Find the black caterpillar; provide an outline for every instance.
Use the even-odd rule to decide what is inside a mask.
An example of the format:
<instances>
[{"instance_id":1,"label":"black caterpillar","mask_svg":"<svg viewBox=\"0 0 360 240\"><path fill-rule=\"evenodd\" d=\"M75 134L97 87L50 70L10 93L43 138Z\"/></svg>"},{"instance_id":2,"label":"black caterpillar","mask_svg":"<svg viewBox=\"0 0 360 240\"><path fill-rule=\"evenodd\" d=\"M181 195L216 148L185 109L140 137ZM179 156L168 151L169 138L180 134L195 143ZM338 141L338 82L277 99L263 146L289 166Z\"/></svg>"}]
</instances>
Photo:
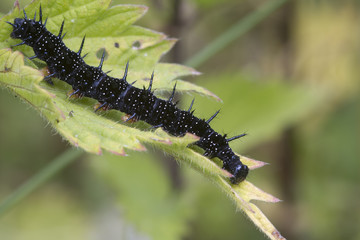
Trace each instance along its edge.
<instances>
[{"instance_id":1,"label":"black caterpillar","mask_svg":"<svg viewBox=\"0 0 360 240\"><path fill-rule=\"evenodd\" d=\"M204 155L210 158L217 157L223 161L223 168L228 171L233 175L230 179L231 183L236 184L244 180L248 174L249 168L241 162L239 157L233 152L228 143L246 135L243 134L229 138L218 133L211 128L209 123L217 115L219 111L206 121L195 117L191 111L194 101L192 101L189 109L185 111L178 109L172 101L175 93L176 83L169 99L165 100L156 97L151 91L154 74L152 74L148 89L139 89L134 87L126 81L128 67L127 63L124 75L122 79L110 77L102 71L102 67L104 60L104 53L98 67L89 66L84 61L81 52L84 45L85 37L83 39L80 48L78 52L74 52L67 48L62 40L65 35L62 35L64 20L56 37L46 29L46 21L42 23L42 11L40 5L39 17L39 21L36 21L36 12L33 20L28 18L24 9L24 18L15 18L14 23L8 22L13 28L11 38L24 40L16 46L25 44L33 48L35 55L29 59L38 58L46 62L51 73L43 79L51 83L51 78L55 77L70 84L74 91L72 94L89 97L98 100L100 104L99 108L116 109L129 115L128 120L134 119L144 121L156 128L160 127L170 134L179 137L183 136L187 133L191 133L201 138L195 144L206 151Z\"/></svg>"}]
</instances>

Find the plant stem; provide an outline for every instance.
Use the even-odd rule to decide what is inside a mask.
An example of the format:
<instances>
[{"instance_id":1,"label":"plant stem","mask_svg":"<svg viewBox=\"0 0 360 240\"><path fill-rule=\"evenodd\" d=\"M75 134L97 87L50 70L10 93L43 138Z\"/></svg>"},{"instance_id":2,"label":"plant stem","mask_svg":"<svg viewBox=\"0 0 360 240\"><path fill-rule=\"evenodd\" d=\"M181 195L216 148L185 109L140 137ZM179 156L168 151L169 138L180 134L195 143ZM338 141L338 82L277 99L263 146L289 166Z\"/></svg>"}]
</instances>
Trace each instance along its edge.
<instances>
[{"instance_id":1,"label":"plant stem","mask_svg":"<svg viewBox=\"0 0 360 240\"><path fill-rule=\"evenodd\" d=\"M254 27L273 12L287 2L289 0L271 0L273 1L268 1L257 9L245 17L241 19L220 36L210 43L198 53L185 62L185 66L186 65L193 67L197 67L206 61L227 46L233 41L247 32Z\"/></svg>"},{"instance_id":2,"label":"plant stem","mask_svg":"<svg viewBox=\"0 0 360 240\"><path fill-rule=\"evenodd\" d=\"M84 152L74 149L70 149L65 152L56 158L38 173L25 183L12 193L0 203L0 217L4 215L8 211L15 205L19 202L52 177L61 170L67 166L81 155Z\"/></svg>"}]
</instances>

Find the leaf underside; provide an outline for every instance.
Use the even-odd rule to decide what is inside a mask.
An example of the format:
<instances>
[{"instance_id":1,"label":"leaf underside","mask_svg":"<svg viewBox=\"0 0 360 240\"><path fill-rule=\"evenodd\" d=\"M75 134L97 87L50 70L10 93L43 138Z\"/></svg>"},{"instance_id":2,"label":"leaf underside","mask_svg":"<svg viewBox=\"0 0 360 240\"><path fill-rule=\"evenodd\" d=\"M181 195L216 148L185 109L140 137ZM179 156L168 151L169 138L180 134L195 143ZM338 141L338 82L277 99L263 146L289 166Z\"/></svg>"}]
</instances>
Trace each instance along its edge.
<instances>
[{"instance_id":1,"label":"leaf underside","mask_svg":"<svg viewBox=\"0 0 360 240\"><path fill-rule=\"evenodd\" d=\"M12 22L15 17L23 17L21 10L15 7L13 12L3 17L0 22L0 84L9 89L40 112L45 119L67 140L73 145L91 153L100 154L105 150L118 155L127 155L125 149L144 151L147 145L156 147L184 162L202 173L218 185L229 197L235 201L237 207L246 213L253 222L271 239L283 239L281 235L251 200L256 200L277 203L278 199L262 191L246 180L238 185L231 185L228 180L231 175L220 167L216 162L210 160L187 145L199 139L195 136L190 135L180 138L170 136L161 129L154 131L145 130L150 126L144 123L126 124L120 120L124 114L118 111L112 110L106 112L94 113L94 107L96 100L87 98L75 99L68 99L67 94L72 87L61 81L54 79L54 85L50 85L43 81L44 73L41 69L45 65L39 61L31 61L23 56L33 56L32 48L25 46L18 47L15 52L9 47L19 42L10 38L12 27L5 22ZM104 71L113 70L109 75L121 78L126 61L130 60L130 67L128 77L129 82L137 81L135 85L139 87L148 86L151 71L155 71L154 87L156 95L171 91L176 80L177 90L181 92L191 92L209 96L219 101L217 96L203 88L178 79L183 76L200 74L192 68L176 64L158 63L161 56L171 49L175 41L158 32L132 25L138 19L146 12L147 8L143 6L133 5L120 5L107 9L111 1L58 1L50 0L41 2L44 17L48 17L47 29L53 33L57 33L63 19L65 19L65 26L64 30L67 34L64 40L65 44L72 50L78 50L83 34L87 34L83 52L89 52L86 62L90 65L98 65L99 59L98 52L104 49L108 53L104 65ZM254 169L265 165L265 163L240 156L243 163ZM39 7L40 1L35 1L26 8L27 16L32 16Z\"/></svg>"}]
</instances>

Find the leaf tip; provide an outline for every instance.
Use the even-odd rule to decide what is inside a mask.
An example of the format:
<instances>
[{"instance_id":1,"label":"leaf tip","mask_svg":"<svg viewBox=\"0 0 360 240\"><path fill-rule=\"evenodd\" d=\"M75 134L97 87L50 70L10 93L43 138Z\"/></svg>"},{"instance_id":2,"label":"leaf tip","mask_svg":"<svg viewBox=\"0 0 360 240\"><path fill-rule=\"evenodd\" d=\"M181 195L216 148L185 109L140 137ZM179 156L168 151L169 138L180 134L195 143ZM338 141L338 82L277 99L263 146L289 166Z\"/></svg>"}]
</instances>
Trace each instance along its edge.
<instances>
[{"instance_id":1,"label":"leaf tip","mask_svg":"<svg viewBox=\"0 0 360 240\"><path fill-rule=\"evenodd\" d=\"M221 102L222 104L223 100L215 94L211 92L210 91L211 94L210 95L215 98L215 99L217 102Z\"/></svg>"},{"instance_id":2,"label":"leaf tip","mask_svg":"<svg viewBox=\"0 0 360 240\"><path fill-rule=\"evenodd\" d=\"M78 149L79 145L78 141L71 137L72 136L67 136L67 138L73 146L77 147Z\"/></svg>"},{"instance_id":3,"label":"leaf tip","mask_svg":"<svg viewBox=\"0 0 360 240\"><path fill-rule=\"evenodd\" d=\"M20 10L20 8L19 1L17 0L14 2L13 8L19 10Z\"/></svg>"},{"instance_id":4,"label":"leaf tip","mask_svg":"<svg viewBox=\"0 0 360 240\"><path fill-rule=\"evenodd\" d=\"M271 234L272 234L272 237L273 235L275 239L281 240L285 240L287 239L283 237L278 230L274 230Z\"/></svg>"},{"instance_id":5,"label":"leaf tip","mask_svg":"<svg viewBox=\"0 0 360 240\"><path fill-rule=\"evenodd\" d=\"M189 68L191 69L191 74L194 75L198 75L196 76L201 75L202 75L202 72L200 72L193 68Z\"/></svg>"},{"instance_id":6,"label":"leaf tip","mask_svg":"<svg viewBox=\"0 0 360 240\"><path fill-rule=\"evenodd\" d=\"M254 170L254 169L262 167L269 164L269 163L264 162L252 159L244 156L239 155L237 156L240 156L241 163L242 162L248 166L250 170Z\"/></svg>"},{"instance_id":7,"label":"leaf tip","mask_svg":"<svg viewBox=\"0 0 360 240\"><path fill-rule=\"evenodd\" d=\"M137 8L140 12L140 18L145 15L148 11L149 7L145 5L136 5Z\"/></svg>"},{"instance_id":8,"label":"leaf tip","mask_svg":"<svg viewBox=\"0 0 360 240\"><path fill-rule=\"evenodd\" d=\"M171 143L173 142L169 139L161 139L152 137L151 139L157 142L163 143L169 145L173 144Z\"/></svg>"},{"instance_id":9,"label":"leaf tip","mask_svg":"<svg viewBox=\"0 0 360 240\"><path fill-rule=\"evenodd\" d=\"M282 202L282 200L273 196L273 200L271 202L275 203L280 202Z\"/></svg>"},{"instance_id":10,"label":"leaf tip","mask_svg":"<svg viewBox=\"0 0 360 240\"><path fill-rule=\"evenodd\" d=\"M113 154L121 156L127 156L127 155L123 148L122 147L119 151L109 150L109 152L111 152Z\"/></svg>"},{"instance_id":11,"label":"leaf tip","mask_svg":"<svg viewBox=\"0 0 360 240\"><path fill-rule=\"evenodd\" d=\"M215 101L220 102L222 103L223 101L222 99L212 92L204 88L204 92L203 92L199 94L204 94L209 96L215 99Z\"/></svg>"},{"instance_id":12,"label":"leaf tip","mask_svg":"<svg viewBox=\"0 0 360 240\"><path fill-rule=\"evenodd\" d=\"M175 38L166 38L166 42L167 40L169 42L171 46L170 45L170 49L174 47L173 46L177 43L176 42L179 40Z\"/></svg>"},{"instance_id":13,"label":"leaf tip","mask_svg":"<svg viewBox=\"0 0 360 240\"><path fill-rule=\"evenodd\" d=\"M139 143L135 148L136 151L147 151L146 147L143 145Z\"/></svg>"},{"instance_id":14,"label":"leaf tip","mask_svg":"<svg viewBox=\"0 0 360 240\"><path fill-rule=\"evenodd\" d=\"M103 153L101 148L99 147L96 153L98 155L102 155L102 153Z\"/></svg>"}]
</instances>

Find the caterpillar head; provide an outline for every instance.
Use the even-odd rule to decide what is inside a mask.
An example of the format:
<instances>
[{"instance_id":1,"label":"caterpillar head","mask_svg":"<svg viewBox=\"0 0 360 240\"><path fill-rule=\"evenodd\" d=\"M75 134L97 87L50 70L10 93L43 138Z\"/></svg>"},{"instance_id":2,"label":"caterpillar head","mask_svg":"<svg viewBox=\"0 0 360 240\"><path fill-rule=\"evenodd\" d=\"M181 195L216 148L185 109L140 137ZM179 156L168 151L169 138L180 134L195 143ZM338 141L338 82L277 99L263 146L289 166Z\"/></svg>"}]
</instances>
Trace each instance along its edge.
<instances>
[{"instance_id":1,"label":"caterpillar head","mask_svg":"<svg viewBox=\"0 0 360 240\"><path fill-rule=\"evenodd\" d=\"M233 155L232 158L232 163L230 169L231 169L230 171L233 175L230 179L231 183L233 184L237 184L245 180L248 174L249 170L248 166L247 166L243 164L239 161L239 157L235 155Z\"/></svg>"},{"instance_id":2,"label":"caterpillar head","mask_svg":"<svg viewBox=\"0 0 360 240\"><path fill-rule=\"evenodd\" d=\"M28 29L30 25L30 21L27 19L20 18L16 18L14 21L14 23L8 23L12 25L13 29L13 30L10 36L15 39L24 39L24 35L25 36Z\"/></svg>"},{"instance_id":3,"label":"caterpillar head","mask_svg":"<svg viewBox=\"0 0 360 240\"><path fill-rule=\"evenodd\" d=\"M246 179L246 178L248 174L249 170L248 166L244 165L240 164L242 165L237 165L234 172L233 173L233 177L230 178L231 183L236 184L240 183L241 182Z\"/></svg>"}]
</instances>

